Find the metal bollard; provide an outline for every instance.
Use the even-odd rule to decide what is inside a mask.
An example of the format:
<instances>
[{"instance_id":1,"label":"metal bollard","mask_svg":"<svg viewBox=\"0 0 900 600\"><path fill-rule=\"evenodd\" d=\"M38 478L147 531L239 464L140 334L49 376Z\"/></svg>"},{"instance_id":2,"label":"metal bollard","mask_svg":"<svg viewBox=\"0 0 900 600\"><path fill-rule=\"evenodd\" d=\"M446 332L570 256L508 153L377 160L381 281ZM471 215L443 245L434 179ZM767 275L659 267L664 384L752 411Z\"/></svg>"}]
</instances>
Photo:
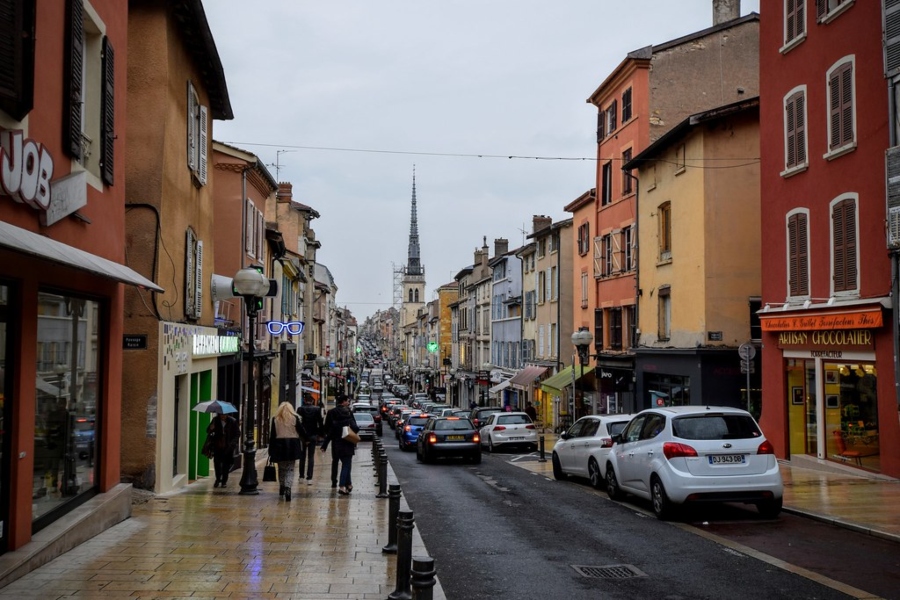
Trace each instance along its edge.
<instances>
[{"instance_id":1,"label":"metal bollard","mask_svg":"<svg viewBox=\"0 0 900 600\"><path fill-rule=\"evenodd\" d=\"M410 571L412 555L412 532L414 528L414 511L399 511L397 520L398 542L396 573L396 589L388 596L388 600L411 600L410 579Z\"/></svg>"},{"instance_id":2,"label":"metal bollard","mask_svg":"<svg viewBox=\"0 0 900 600\"><path fill-rule=\"evenodd\" d=\"M400 506L401 488L400 484L390 484L388 493L389 501L388 517L389 521L388 534L389 535L388 544L382 548L382 552L386 554L397 554L397 520Z\"/></svg>"},{"instance_id":3,"label":"metal bollard","mask_svg":"<svg viewBox=\"0 0 900 600\"><path fill-rule=\"evenodd\" d=\"M413 557L412 562L411 578L412 600L433 600L433 589L436 584L434 576L436 573L434 566L434 559L425 555L424 557Z\"/></svg>"},{"instance_id":4,"label":"metal bollard","mask_svg":"<svg viewBox=\"0 0 900 600\"><path fill-rule=\"evenodd\" d=\"M376 436L379 438L383 437L383 418L377 422L376 425Z\"/></svg>"},{"instance_id":5,"label":"metal bollard","mask_svg":"<svg viewBox=\"0 0 900 600\"><path fill-rule=\"evenodd\" d=\"M545 453L545 439L542 434L539 438L539 462L546 462Z\"/></svg>"},{"instance_id":6,"label":"metal bollard","mask_svg":"<svg viewBox=\"0 0 900 600\"><path fill-rule=\"evenodd\" d=\"M376 497L379 498L388 498L387 489L387 472L388 460L386 452L382 451L381 458L378 464L379 469L378 470L377 476L379 491Z\"/></svg>"}]
</instances>

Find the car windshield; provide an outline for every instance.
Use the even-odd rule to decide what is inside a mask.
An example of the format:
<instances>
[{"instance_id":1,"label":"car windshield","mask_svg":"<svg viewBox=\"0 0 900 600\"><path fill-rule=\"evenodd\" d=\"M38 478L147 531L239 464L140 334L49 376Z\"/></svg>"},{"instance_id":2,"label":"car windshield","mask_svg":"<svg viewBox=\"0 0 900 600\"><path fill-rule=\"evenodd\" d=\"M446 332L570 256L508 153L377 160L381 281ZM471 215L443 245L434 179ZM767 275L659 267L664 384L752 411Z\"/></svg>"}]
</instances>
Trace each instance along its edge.
<instances>
[{"instance_id":1,"label":"car windshield","mask_svg":"<svg viewBox=\"0 0 900 600\"><path fill-rule=\"evenodd\" d=\"M754 420L749 415L731 414L706 414L702 415L681 417L673 420L673 432L676 437L692 440L717 440L758 438L762 435Z\"/></svg>"},{"instance_id":2,"label":"car windshield","mask_svg":"<svg viewBox=\"0 0 900 600\"><path fill-rule=\"evenodd\" d=\"M447 431L452 430L469 430L473 429L472 424L466 419L448 419L446 420L438 420L435 424L435 430L443 430Z\"/></svg>"},{"instance_id":3,"label":"car windshield","mask_svg":"<svg viewBox=\"0 0 900 600\"><path fill-rule=\"evenodd\" d=\"M369 413L359 413L354 416L358 424L364 422L374 422L373 416Z\"/></svg>"},{"instance_id":4,"label":"car windshield","mask_svg":"<svg viewBox=\"0 0 900 600\"><path fill-rule=\"evenodd\" d=\"M412 426L422 426L427 422L430 417L414 417L409 417L408 424Z\"/></svg>"},{"instance_id":5,"label":"car windshield","mask_svg":"<svg viewBox=\"0 0 900 600\"><path fill-rule=\"evenodd\" d=\"M499 424L507 425L516 424L531 424L531 419L526 415L506 415L498 417L497 422Z\"/></svg>"}]
</instances>

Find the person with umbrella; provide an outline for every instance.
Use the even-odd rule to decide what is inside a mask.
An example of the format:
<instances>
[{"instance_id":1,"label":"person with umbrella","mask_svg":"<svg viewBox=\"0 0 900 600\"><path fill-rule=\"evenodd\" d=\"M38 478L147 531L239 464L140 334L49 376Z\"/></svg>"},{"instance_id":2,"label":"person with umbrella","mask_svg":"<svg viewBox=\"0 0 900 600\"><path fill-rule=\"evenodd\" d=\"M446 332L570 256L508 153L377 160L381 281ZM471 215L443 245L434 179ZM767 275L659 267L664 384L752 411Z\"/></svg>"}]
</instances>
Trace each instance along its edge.
<instances>
[{"instance_id":1,"label":"person with umbrella","mask_svg":"<svg viewBox=\"0 0 900 600\"><path fill-rule=\"evenodd\" d=\"M229 474L234 462L234 452L240 441L241 435L237 420L226 413L237 412L233 405L227 402L211 401L198 404L194 409L200 412L215 412L218 416L213 419L207 428L207 437L212 448L216 480L213 487L226 487Z\"/></svg>"}]
</instances>

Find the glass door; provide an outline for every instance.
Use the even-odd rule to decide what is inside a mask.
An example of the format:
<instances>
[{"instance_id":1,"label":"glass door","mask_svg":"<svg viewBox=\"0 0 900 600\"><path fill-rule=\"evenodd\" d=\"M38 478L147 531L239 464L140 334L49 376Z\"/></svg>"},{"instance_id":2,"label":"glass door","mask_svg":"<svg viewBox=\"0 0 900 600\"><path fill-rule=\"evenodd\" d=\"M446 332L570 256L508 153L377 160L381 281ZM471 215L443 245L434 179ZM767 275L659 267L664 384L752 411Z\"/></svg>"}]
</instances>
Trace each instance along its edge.
<instances>
[{"instance_id":1,"label":"glass door","mask_svg":"<svg viewBox=\"0 0 900 600\"><path fill-rule=\"evenodd\" d=\"M787 398L790 435L790 453L817 455L817 428L815 364L815 360L791 359L786 359Z\"/></svg>"}]
</instances>

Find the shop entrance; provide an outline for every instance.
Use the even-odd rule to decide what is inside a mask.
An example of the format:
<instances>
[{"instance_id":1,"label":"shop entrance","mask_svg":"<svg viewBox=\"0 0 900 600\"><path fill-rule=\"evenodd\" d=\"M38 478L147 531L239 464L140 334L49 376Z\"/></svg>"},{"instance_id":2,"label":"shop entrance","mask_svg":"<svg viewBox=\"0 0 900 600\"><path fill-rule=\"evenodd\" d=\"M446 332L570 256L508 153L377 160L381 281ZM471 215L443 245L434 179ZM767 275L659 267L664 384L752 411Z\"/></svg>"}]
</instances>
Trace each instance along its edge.
<instances>
[{"instance_id":1,"label":"shop entrance","mask_svg":"<svg viewBox=\"0 0 900 600\"><path fill-rule=\"evenodd\" d=\"M817 434L815 360L787 359L786 369L789 405L790 449L791 454L809 454L815 456L817 452L818 438Z\"/></svg>"}]
</instances>

